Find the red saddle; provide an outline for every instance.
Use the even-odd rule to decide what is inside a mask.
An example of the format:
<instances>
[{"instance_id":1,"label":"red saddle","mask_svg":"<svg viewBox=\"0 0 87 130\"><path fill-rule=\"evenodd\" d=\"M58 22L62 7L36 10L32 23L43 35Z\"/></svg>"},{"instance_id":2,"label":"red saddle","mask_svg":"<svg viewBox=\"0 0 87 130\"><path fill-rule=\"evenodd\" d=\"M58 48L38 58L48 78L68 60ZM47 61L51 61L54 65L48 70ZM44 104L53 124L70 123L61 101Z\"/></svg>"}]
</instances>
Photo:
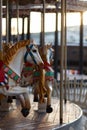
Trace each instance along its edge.
<instances>
[{"instance_id":1,"label":"red saddle","mask_svg":"<svg viewBox=\"0 0 87 130\"><path fill-rule=\"evenodd\" d=\"M4 64L3 61L0 60L0 82L4 82L5 78L5 73L3 67Z\"/></svg>"},{"instance_id":2,"label":"red saddle","mask_svg":"<svg viewBox=\"0 0 87 130\"><path fill-rule=\"evenodd\" d=\"M2 60L0 60L0 86L4 86L8 89L9 89L8 82L8 76L4 71L4 66L3 68L4 64Z\"/></svg>"}]
</instances>

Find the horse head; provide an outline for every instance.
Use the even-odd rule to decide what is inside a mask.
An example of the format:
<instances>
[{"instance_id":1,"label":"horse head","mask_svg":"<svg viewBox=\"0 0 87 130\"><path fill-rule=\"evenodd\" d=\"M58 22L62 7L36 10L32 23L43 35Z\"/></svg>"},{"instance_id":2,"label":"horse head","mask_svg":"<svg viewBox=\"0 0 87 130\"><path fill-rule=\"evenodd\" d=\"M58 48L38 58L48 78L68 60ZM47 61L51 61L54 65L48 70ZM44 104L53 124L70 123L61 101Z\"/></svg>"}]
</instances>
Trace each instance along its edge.
<instances>
[{"instance_id":1,"label":"horse head","mask_svg":"<svg viewBox=\"0 0 87 130\"><path fill-rule=\"evenodd\" d=\"M24 62L29 62L32 61L30 62L36 65L44 64L43 63L43 62L38 50L38 48L35 42L33 41L31 41L29 45L26 46L26 52L24 56Z\"/></svg>"},{"instance_id":2,"label":"horse head","mask_svg":"<svg viewBox=\"0 0 87 130\"><path fill-rule=\"evenodd\" d=\"M48 44L41 46L39 49L40 54L42 59L43 59L44 62L49 62L47 63L52 64L53 60L54 50L52 47L52 44Z\"/></svg>"}]
</instances>

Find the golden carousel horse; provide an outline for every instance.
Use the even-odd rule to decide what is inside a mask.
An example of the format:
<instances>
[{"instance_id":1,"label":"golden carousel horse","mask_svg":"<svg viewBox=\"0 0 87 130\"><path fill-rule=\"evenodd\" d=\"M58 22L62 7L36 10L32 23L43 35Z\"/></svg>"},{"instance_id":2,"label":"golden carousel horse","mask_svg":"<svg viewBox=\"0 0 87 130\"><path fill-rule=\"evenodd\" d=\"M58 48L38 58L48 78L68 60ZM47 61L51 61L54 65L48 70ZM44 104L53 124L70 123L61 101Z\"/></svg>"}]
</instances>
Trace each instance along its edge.
<instances>
[{"instance_id":1,"label":"golden carousel horse","mask_svg":"<svg viewBox=\"0 0 87 130\"><path fill-rule=\"evenodd\" d=\"M50 56L53 56L53 52L52 45L45 45L43 46L39 49L39 51L41 56L44 62L44 69L38 67L35 71L34 74L34 86L33 84L34 88L34 101L36 102L38 101L43 103L44 102L45 102L44 98L46 94L47 96L47 104L46 111L47 113L51 113L53 110L53 108L51 106L51 100L52 90L54 79L54 72L51 66L52 57ZM43 86L45 87L42 87Z\"/></svg>"},{"instance_id":2,"label":"golden carousel horse","mask_svg":"<svg viewBox=\"0 0 87 130\"><path fill-rule=\"evenodd\" d=\"M43 62L39 54L37 46L29 40L23 40L25 41L21 41L17 43L13 46L10 49L9 47L9 51L5 52L3 55L3 60L0 61L0 73L2 73L2 78L1 75L0 76L1 79L0 78L0 93L6 96L17 96L19 98L21 105L22 109L21 111L23 115L24 116L26 117L29 113L30 108L31 106L30 107L29 93L29 89L28 87L24 88L26 87L22 87L20 86L21 78L21 74L25 60L24 62L24 56L26 60L26 61L32 64L36 65L40 65L42 63L43 65ZM2 82L1 80L2 79Z\"/></svg>"}]
</instances>

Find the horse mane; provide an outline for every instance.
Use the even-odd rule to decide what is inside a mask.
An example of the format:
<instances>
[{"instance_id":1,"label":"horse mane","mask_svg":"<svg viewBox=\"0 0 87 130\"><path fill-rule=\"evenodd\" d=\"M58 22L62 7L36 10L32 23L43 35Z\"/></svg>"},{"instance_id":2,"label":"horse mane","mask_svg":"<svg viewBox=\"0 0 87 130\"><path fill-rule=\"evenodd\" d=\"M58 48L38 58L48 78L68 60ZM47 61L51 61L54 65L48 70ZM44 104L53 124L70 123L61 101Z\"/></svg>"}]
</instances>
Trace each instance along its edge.
<instances>
[{"instance_id":1,"label":"horse mane","mask_svg":"<svg viewBox=\"0 0 87 130\"><path fill-rule=\"evenodd\" d=\"M30 40L22 40L24 41L20 41L15 44L10 48L8 50L5 54L4 56L3 54L3 59L4 63L8 65L9 63L12 59L16 52L21 48L25 46L30 44Z\"/></svg>"},{"instance_id":2,"label":"horse mane","mask_svg":"<svg viewBox=\"0 0 87 130\"><path fill-rule=\"evenodd\" d=\"M10 42L11 43L2 43L3 55L5 55L8 51L9 53L9 50L14 44Z\"/></svg>"},{"instance_id":3,"label":"horse mane","mask_svg":"<svg viewBox=\"0 0 87 130\"><path fill-rule=\"evenodd\" d=\"M45 51L44 50L47 52L47 45L43 45L45 46L41 46L39 49L39 51L41 58L44 60L42 61L47 61L46 55L48 54L43 52Z\"/></svg>"},{"instance_id":4,"label":"horse mane","mask_svg":"<svg viewBox=\"0 0 87 130\"><path fill-rule=\"evenodd\" d=\"M52 46L51 44L47 44L42 46L39 48L39 51L40 55L44 62L48 61L47 60L47 50L53 47ZM46 53L44 53L45 50Z\"/></svg>"}]
</instances>

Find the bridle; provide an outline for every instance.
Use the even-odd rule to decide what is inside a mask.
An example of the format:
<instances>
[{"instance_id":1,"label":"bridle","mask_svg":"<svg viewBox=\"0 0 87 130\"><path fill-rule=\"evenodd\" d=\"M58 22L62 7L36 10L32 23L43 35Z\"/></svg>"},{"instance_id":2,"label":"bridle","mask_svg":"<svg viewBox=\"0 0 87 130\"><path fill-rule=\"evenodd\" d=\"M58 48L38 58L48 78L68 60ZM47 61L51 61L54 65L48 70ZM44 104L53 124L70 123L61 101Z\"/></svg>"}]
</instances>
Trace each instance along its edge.
<instances>
[{"instance_id":1,"label":"bridle","mask_svg":"<svg viewBox=\"0 0 87 130\"><path fill-rule=\"evenodd\" d=\"M31 52L31 48L32 49L34 45L32 43L29 47L27 44L26 48L27 50L24 56L24 62L26 63L27 62L27 58L28 54L30 55L34 63L37 64L37 62L34 57L33 53Z\"/></svg>"}]
</instances>

